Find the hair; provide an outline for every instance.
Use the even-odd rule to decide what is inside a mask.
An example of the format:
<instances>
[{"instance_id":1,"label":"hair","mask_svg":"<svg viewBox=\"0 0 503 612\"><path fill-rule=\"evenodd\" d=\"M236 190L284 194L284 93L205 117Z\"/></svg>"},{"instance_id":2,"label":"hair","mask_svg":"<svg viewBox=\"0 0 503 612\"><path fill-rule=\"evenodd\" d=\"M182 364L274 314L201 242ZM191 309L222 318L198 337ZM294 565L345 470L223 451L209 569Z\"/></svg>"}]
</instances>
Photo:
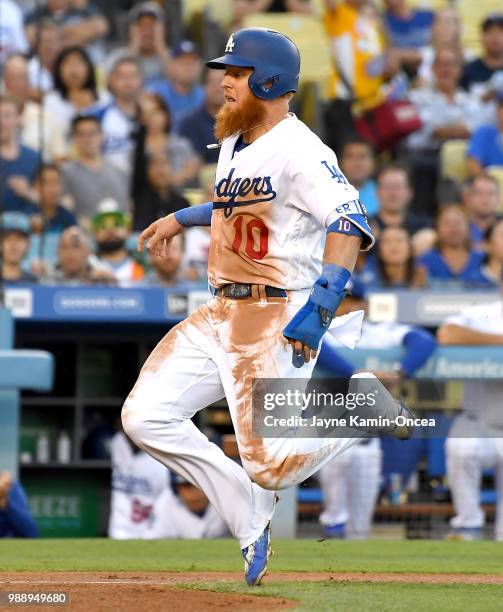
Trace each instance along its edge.
<instances>
[{"instance_id":1,"label":"hair","mask_svg":"<svg viewBox=\"0 0 503 612\"><path fill-rule=\"evenodd\" d=\"M415 279L416 271L416 265L412 250L410 239L410 234L406 228L402 227L394 227L390 228L386 228L382 231L384 232L388 229L400 229L406 234L409 245L409 257L405 263L406 269L406 281L407 285L411 285ZM380 249L381 242L379 241L377 245L377 253L376 260L378 275L382 282L383 286L388 287L392 286L391 280L386 271L386 265L383 260Z\"/></svg>"},{"instance_id":2,"label":"hair","mask_svg":"<svg viewBox=\"0 0 503 612\"><path fill-rule=\"evenodd\" d=\"M83 90L90 90L95 98L98 99L95 71L94 65L85 49L79 46L71 46L62 50L56 58L53 72L54 84L54 89L59 92L62 97L66 99L68 95L68 88L62 79L61 72L62 65L69 56L75 54L79 56L84 62L87 68L87 77L83 85Z\"/></svg>"},{"instance_id":3,"label":"hair","mask_svg":"<svg viewBox=\"0 0 503 612\"><path fill-rule=\"evenodd\" d=\"M108 76L109 75L116 71L121 65L126 64L134 65L138 70L143 78L143 72L142 67L139 61L135 56L129 55L124 55L120 57L115 61L114 61L108 72Z\"/></svg>"},{"instance_id":4,"label":"hair","mask_svg":"<svg viewBox=\"0 0 503 612\"><path fill-rule=\"evenodd\" d=\"M35 180L36 181L40 181L44 172L51 170L55 172L61 177L61 170L59 166L55 163L44 163L40 165L39 165L36 173Z\"/></svg>"},{"instance_id":5,"label":"hair","mask_svg":"<svg viewBox=\"0 0 503 612\"><path fill-rule=\"evenodd\" d=\"M407 183L409 187L412 187L412 182L409 168L403 164L397 163L389 163L384 165L379 168L376 174L376 180L377 184L380 181L381 177L388 173L393 172L400 172L405 174Z\"/></svg>"},{"instance_id":6,"label":"hair","mask_svg":"<svg viewBox=\"0 0 503 612\"><path fill-rule=\"evenodd\" d=\"M355 145L361 146L365 146L372 155L375 156L375 150L372 144L366 139L359 136L352 136L343 142L341 150L341 157L343 156L347 147Z\"/></svg>"},{"instance_id":7,"label":"hair","mask_svg":"<svg viewBox=\"0 0 503 612\"><path fill-rule=\"evenodd\" d=\"M77 115L72 119L71 124L71 134L74 135L78 127L81 123L88 122L92 122L97 125L101 132L101 124L100 120L96 117L92 115Z\"/></svg>"},{"instance_id":8,"label":"hair","mask_svg":"<svg viewBox=\"0 0 503 612\"><path fill-rule=\"evenodd\" d=\"M437 228L439 220L443 215L451 210L455 210L459 212L463 215L466 220L468 225L468 218L466 214L460 204L456 203L448 203L442 205L438 210L435 216L435 229ZM472 251L472 241L470 231L468 231L467 238L464 245L467 251ZM436 249L439 250L438 231L435 246Z\"/></svg>"},{"instance_id":9,"label":"hair","mask_svg":"<svg viewBox=\"0 0 503 612\"><path fill-rule=\"evenodd\" d=\"M168 133L172 130L172 114L168 106L164 100L161 96L152 92L148 91L144 93L153 100L155 101L157 105L160 109L165 115L167 119L166 123L165 132ZM138 116L141 117L141 111L139 106L138 111Z\"/></svg>"}]
</instances>

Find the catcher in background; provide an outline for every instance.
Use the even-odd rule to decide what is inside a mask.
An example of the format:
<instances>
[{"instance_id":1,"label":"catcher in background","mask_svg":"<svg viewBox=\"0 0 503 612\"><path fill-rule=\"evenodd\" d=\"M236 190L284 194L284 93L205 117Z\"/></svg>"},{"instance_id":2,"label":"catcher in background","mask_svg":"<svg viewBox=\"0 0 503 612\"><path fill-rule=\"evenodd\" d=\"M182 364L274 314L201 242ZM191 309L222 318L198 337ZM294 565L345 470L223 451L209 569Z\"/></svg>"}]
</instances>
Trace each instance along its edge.
<instances>
[{"instance_id":1,"label":"catcher in background","mask_svg":"<svg viewBox=\"0 0 503 612\"><path fill-rule=\"evenodd\" d=\"M138 247L164 254L169 248L169 241L186 227L212 225L208 269L210 299L165 336L150 355L124 405L122 415L124 430L140 447L204 492L239 543L245 562L245 579L250 586L258 584L266 571L270 551L270 522L277 499L275 491L302 482L336 455L352 445L359 437L331 439L301 438L293 431L282 437L256 437L253 431L252 382L258 378L310 378L318 347L342 299L360 249L369 249L374 242L358 194L340 171L335 154L289 110L289 102L298 87L300 55L293 41L278 32L260 28L247 28L230 36L223 56L207 63L210 68L222 70L225 102L217 116L216 131L220 149L213 201L182 210L158 220L140 234ZM203 435L191 420L196 412L226 396L243 465L237 465ZM379 384L381 401L374 412L393 421L400 414L412 415ZM408 429L391 427L396 436L408 436Z\"/></svg>"}]
</instances>

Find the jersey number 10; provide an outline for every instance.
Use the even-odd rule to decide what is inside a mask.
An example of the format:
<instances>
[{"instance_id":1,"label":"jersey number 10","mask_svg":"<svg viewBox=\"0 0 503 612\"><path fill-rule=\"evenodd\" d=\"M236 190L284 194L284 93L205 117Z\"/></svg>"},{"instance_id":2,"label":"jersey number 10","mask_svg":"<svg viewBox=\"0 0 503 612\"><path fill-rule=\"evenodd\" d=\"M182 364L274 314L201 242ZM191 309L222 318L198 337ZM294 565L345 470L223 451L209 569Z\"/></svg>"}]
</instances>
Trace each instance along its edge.
<instances>
[{"instance_id":1,"label":"jersey number 10","mask_svg":"<svg viewBox=\"0 0 503 612\"><path fill-rule=\"evenodd\" d=\"M259 260L263 259L268 253L268 241L269 231L264 222L260 219L252 219L244 224L243 215L238 215L235 220L233 225L236 231L234 239L232 243L232 250L238 254L243 241L243 225L245 225L246 241L244 250L246 254L250 259Z\"/></svg>"}]
</instances>

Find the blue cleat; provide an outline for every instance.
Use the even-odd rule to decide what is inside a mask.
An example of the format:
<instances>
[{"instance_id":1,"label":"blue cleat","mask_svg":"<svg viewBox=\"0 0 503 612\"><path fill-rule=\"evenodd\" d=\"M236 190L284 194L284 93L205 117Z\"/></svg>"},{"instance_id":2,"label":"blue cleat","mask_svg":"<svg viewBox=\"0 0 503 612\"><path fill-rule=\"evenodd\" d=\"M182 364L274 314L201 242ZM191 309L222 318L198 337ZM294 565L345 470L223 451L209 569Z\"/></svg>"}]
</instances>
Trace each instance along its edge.
<instances>
[{"instance_id":1,"label":"blue cleat","mask_svg":"<svg viewBox=\"0 0 503 612\"><path fill-rule=\"evenodd\" d=\"M246 583L250 586L255 586L259 585L261 580L267 571L267 562L272 553L271 546L271 536L270 523L268 523L262 533L257 540L242 550L242 554L245 560L245 577Z\"/></svg>"},{"instance_id":2,"label":"blue cleat","mask_svg":"<svg viewBox=\"0 0 503 612\"><path fill-rule=\"evenodd\" d=\"M324 525L324 532L325 538L330 539L345 539L345 523L339 523L337 524Z\"/></svg>"}]
</instances>

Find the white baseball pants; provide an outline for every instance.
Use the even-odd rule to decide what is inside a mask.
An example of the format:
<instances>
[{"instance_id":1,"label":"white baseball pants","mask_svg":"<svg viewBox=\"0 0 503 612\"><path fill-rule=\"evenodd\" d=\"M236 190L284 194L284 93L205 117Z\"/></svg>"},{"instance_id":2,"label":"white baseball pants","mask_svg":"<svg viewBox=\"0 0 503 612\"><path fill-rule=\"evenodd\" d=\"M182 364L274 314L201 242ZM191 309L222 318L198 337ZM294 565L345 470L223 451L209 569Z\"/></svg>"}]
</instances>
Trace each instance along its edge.
<instances>
[{"instance_id":1,"label":"white baseball pants","mask_svg":"<svg viewBox=\"0 0 503 612\"><path fill-rule=\"evenodd\" d=\"M356 444L347 451L325 464L319 473L319 478L324 497L324 510L320 516L321 525L333 525L342 523L346 525L345 531L347 539L367 539L371 530L373 514L379 491L381 479L382 453L379 439L369 439L363 444Z\"/></svg>"},{"instance_id":2,"label":"white baseball pants","mask_svg":"<svg viewBox=\"0 0 503 612\"><path fill-rule=\"evenodd\" d=\"M495 482L498 495L498 500L495 524L495 539L503 542L503 439L488 437L488 432L479 422L460 415L454 422L446 442L447 475L456 514L451 520L451 526L455 528L476 528L484 526L485 518L480 502L482 471L487 468L496 468L496 475ZM478 431L482 437L460 437L468 433L472 436L477 436Z\"/></svg>"},{"instance_id":3,"label":"white baseball pants","mask_svg":"<svg viewBox=\"0 0 503 612\"><path fill-rule=\"evenodd\" d=\"M282 333L283 328L307 299L307 292L290 292L289 298L266 298L263 286L254 287L254 297L239 300L220 297L213 298L168 332L148 358L133 389L124 404L122 418L124 430L137 445L174 471L201 488L243 548L254 542L261 533L274 512L276 490L302 482L333 457L352 445L359 438L315 439L287 438L254 438L252 432L252 379L257 378L310 378L314 365L313 361L296 370L291 361L292 351ZM196 412L226 396L242 462L242 467L224 455L221 449L207 439L190 420Z\"/></svg>"}]
</instances>

